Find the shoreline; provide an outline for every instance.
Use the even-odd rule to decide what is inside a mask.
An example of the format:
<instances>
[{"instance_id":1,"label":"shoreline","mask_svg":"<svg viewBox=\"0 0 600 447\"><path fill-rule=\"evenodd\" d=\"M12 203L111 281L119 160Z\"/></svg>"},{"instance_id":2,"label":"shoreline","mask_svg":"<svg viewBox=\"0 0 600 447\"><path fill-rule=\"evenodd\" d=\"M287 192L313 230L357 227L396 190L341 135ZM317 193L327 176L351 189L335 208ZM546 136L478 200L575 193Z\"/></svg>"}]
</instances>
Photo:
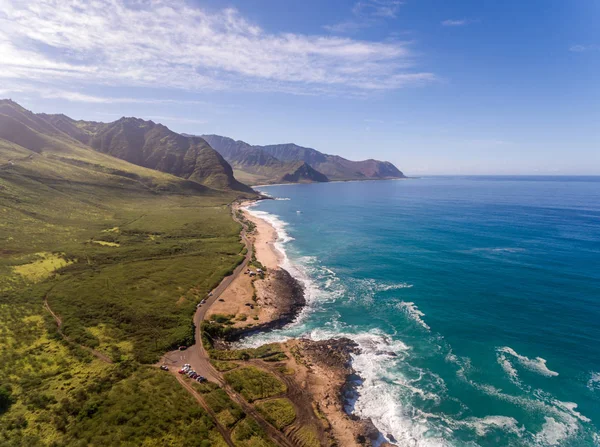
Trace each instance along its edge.
<instances>
[{"instance_id":1,"label":"shoreline","mask_svg":"<svg viewBox=\"0 0 600 447\"><path fill-rule=\"evenodd\" d=\"M338 443L345 446L386 445L390 444L380 444L382 435L370 419L362 419L345 411L348 402L347 391L355 386L353 379L358 376L351 363L353 355L361 351L356 343L344 337L338 337L327 340L317 341L304 338L293 338L281 344L290 358L283 363L298 373L292 377L298 386L307 392L317 413L324 417L328 425L328 430ZM294 309L282 317L281 312L272 320L238 332L232 336L236 340L258 333L280 328L292 322L307 305L304 295L305 290L300 280L292 276L282 265L287 259L286 253L277 247L278 242L285 238L271 222L247 210L261 199L241 203L234 208L234 212L241 211L246 219L256 225L251 237L257 261L266 267L269 276L284 273L300 290L301 300L297 300L298 288L291 303L286 303ZM264 290L258 285L257 296Z\"/></svg>"},{"instance_id":2,"label":"shoreline","mask_svg":"<svg viewBox=\"0 0 600 447\"><path fill-rule=\"evenodd\" d=\"M334 183L347 183L356 182L385 181L406 180L410 180L419 179L422 177L412 177L407 176L403 177L377 178L360 179L340 180L332 180L325 182L298 182L280 183L266 184L248 185L252 188L276 186L299 185L323 184Z\"/></svg>"}]
</instances>

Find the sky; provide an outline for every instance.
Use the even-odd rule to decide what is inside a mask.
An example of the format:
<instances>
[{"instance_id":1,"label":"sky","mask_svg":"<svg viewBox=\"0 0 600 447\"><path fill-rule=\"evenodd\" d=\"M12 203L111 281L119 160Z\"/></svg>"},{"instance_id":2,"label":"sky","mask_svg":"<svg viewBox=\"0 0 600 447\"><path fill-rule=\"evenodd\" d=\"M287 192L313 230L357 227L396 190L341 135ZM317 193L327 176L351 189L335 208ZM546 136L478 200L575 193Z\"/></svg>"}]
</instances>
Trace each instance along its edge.
<instances>
[{"instance_id":1,"label":"sky","mask_svg":"<svg viewBox=\"0 0 600 447\"><path fill-rule=\"evenodd\" d=\"M0 0L0 98L11 98L34 112L64 113L72 118L109 122L128 115L160 122L177 132L224 135L253 144L295 143L355 160L370 158L389 160L408 175L479 174L600 175L600 0L180 0Z\"/></svg>"}]
</instances>

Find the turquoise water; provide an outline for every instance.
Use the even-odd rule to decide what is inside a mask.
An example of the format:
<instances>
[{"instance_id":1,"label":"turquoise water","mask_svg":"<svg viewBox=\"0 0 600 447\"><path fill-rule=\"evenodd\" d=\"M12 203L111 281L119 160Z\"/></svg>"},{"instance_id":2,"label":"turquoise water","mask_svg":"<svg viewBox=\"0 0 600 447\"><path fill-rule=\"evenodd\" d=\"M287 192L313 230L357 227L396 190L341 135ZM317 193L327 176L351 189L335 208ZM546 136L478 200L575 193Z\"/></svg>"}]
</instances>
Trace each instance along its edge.
<instances>
[{"instance_id":1,"label":"turquoise water","mask_svg":"<svg viewBox=\"0 0 600 447\"><path fill-rule=\"evenodd\" d=\"M252 337L244 343L255 344L301 334L319 339L342 335L357 340L363 351L352 362L362 381L356 385L359 396L350 411L373 420L384 436L398 445L563 446L600 446L600 178L438 177L412 180L276 186L259 189L282 200L263 201L250 210L274 222L280 233L279 247L286 252L285 266L306 284L309 304L297 321L282 330Z\"/></svg>"}]
</instances>

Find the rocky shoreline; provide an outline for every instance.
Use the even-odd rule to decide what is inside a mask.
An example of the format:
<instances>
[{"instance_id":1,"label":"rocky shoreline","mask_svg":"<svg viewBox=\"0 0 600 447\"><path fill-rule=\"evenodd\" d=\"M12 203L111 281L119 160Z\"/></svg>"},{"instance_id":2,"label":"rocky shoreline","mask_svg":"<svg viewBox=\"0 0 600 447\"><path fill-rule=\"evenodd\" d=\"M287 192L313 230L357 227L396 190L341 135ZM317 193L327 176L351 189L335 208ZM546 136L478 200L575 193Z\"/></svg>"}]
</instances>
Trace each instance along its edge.
<instances>
[{"instance_id":1,"label":"rocky shoreline","mask_svg":"<svg viewBox=\"0 0 600 447\"><path fill-rule=\"evenodd\" d=\"M361 353L358 344L348 338L337 338L319 341L302 338L289 340L281 345L288 358L284 363L291 370L296 372L290 378L305 397L305 404L312 407L323 421L328 425L325 429L338 445L346 447L381 445L382 435L370 420L361 419L346 412L351 399L356 399L356 373L352 367L352 356ZM257 323L244 326L237 325L228 332L225 342L221 347L225 348L231 343L261 332L266 332L281 328L294 321L306 305L305 291L303 285L286 270L280 267L282 255L275 246L278 236L276 231L270 223L250 213L241 206L234 210L241 210L244 214L245 224L252 222L255 228L249 236L254 247L257 260L267 268L264 278L253 280L254 300L260 317Z\"/></svg>"},{"instance_id":2,"label":"rocky shoreline","mask_svg":"<svg viewBox=\"0 0 600 447\"><path fill-rule=\"evenodd\" d=\"M280 268L269 273L265 279L257 282L256 287L260 289L257 295L257 302L260 306L269 308L273 310L270 321L252 326L248 328L240 328L231 333L228 338L228 341L236 341L242 338L257 333L270 331L281 328L295 320L300 312L306 304L304 292L304 288L300 282L296 279L286 270Z\"/></svg>"},{"instance_id":3,"label":"rocky shoreline","mask_svg":"<svg viewBox=\"0 0 600 447\"><path fill-rule=\"evenodd\" d=\"M355 446L370 446L380 440L381 435L370 419L362 419L347 413L345 409L349 402L348 390L351 392L353 398L356 394L355 385L351 378L356 377L356 373L352 367L352 355L361 353L357 343L347 338L336 338L319 341L303 339L298 340L299 346L306 359L309 372L313 377L307 383L313 397L313 401L332 423L333 436L340 441L344 441L344 445L350 445L350 435ZM320 380L323 376L327 379L324 383Z\"/></svg>"}]
</instances>

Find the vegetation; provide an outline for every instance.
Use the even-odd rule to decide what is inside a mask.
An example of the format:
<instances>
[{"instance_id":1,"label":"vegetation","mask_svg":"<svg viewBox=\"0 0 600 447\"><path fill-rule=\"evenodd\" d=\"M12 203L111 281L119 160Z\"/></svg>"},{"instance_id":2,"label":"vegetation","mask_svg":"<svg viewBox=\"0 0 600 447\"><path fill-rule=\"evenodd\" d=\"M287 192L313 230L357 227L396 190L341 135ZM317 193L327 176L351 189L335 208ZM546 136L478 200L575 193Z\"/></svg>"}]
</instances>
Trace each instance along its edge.
<instances>
[{"instance_id":1,"label":"vegetation","mask_svg":"<svg viewBox=\"0 0 600 447\"><path fill-rule=\"evenodd\" d=\"M320 447L322 443L320 443L317 435L314 428L309 426L304 426L299 429L296 435L300 442L299 443L305 447Z\"/></svg>"},{"instance_id":2,"label":"vegetation","mask_svg":"<svg viewBox=\"0 0 600 447\"><path fill-rule=\"evenodd\" d=\"M249 348L234 350L221 350L213 349L211 344L209 342L209 353L212 359L219 360L238 360L261 359L267 361L280 361L287 358L278 343L273 343L260 346L256 348ZM222 326L215 330L213 326L209 325L203 326L207 333L211 334L210 337L212 339L221 334L229 332L226 327L224 330Z\"/></svg>"},{"instance_id":3,"label":"vegetation","mask_svg":"<svg viewBox=\"0 0 600 447\"><path fill-rule=\"evenodd\" d=\"M274 399L256 403L256 407L266 420L278 429L281 430L294 422L296 416L296 412L293 405L289 399L284 398Z\"/></svg>"},{"instance_id":4,"label":"vegetation","mask_svg":"<svg viewBox=\"0 0 600 447\"><path fill-rule=\"evenodd\" d=\"M8 410L12 403L13 402L10 387L5 386L1 386L0 389L0 414L1 414Z\"/></svg>"},{"instance_id":5,"label":"vegetation","mask_svg":"<svg viewBox=\"0 0 600 447\"><path fill-rule=\"evenodd\" d=\"M246 366L231 371L224 374L226 381L249 402L278 395L287 391L287 386L273 375L269 373L252 366Z\"/></svg>"},{"instance_id":6,"label":"vegetation","mask_svg":"<svg viewBox=\"0 0 600 447\"><path fill-rule=\"evenodd\" d=\"M238 364L231 362L215 360L211 360L212 365L218 370L218 371L223 372L229 371L238 367Z\"/></svg>"},{"instance_id":7,"label":"vegetation","mask_svg":"<svg viewBox=\"0 0 600 447\"><path fill-rule=\"evenodd\" d=\"M0 102L0 249L0 446L161 445L224 446L211 418L172 376L139 363L153 362L170 347L193 342L192 316L197 302L242 260L239 227L231 218L228 205L238 194L212 190L197 183L143 168L95 151L75 141L44 120L7 101ZM104 363L79 346L88 346L110 357L115 364ZM43 307L46 299L68 340L59 335L55 318Z\"/></svg>"},{"instance_id":8,"label":"vegetation","mask_svg":"<svg viewBox=\"0 0 600 447\"><path fill-rule=\"evenodd\" d=\"M256 230L256 224L250 220L246 218L245 214L240 210L238 209L236 212L236 217L239 222L246 228L247 233L251 234L252 233Z\"/></svg>"},{"instance_id":9,"label":"vegetation","mask_svg":"<svg viewBox=\"0 0 600 447\"><path fill-rule=\"evenodd\" d=\"M190 445L206 447L224 443L211 418L184 389L180 387L172 376L148 368L144 368L127 379L113 386L102 399L88 401L78 413L78 423L73 425L72 436L72 445L137 446L149 441L154 445ZM69 412L68 405L62 408Z\"/></svg>"},{"instance_id":10,"label":"vegetation","mask_svg":"<svg viewBox=\"0 0 600 447\"><path fill-rule=\"evenodd\" d=\"M233 427L245 414L240 406L234 403L223 389L218 388L204 395L204 399L209 407L214 411L217 416L217 418L221 424L227 427Z\"/></svg>"},{"instance_id":11,"label":"vegetation","mask_svg":"<svg viewBox=\"0 0 600 447\"><path fill-rule=\"evenodd\" d=\"M253 418L248 416L238 423L232 433L232 439L236 446L243 447L274 447L277 445L269 440L267 436L260 426Z\"/></svg>"}]
</instances>

